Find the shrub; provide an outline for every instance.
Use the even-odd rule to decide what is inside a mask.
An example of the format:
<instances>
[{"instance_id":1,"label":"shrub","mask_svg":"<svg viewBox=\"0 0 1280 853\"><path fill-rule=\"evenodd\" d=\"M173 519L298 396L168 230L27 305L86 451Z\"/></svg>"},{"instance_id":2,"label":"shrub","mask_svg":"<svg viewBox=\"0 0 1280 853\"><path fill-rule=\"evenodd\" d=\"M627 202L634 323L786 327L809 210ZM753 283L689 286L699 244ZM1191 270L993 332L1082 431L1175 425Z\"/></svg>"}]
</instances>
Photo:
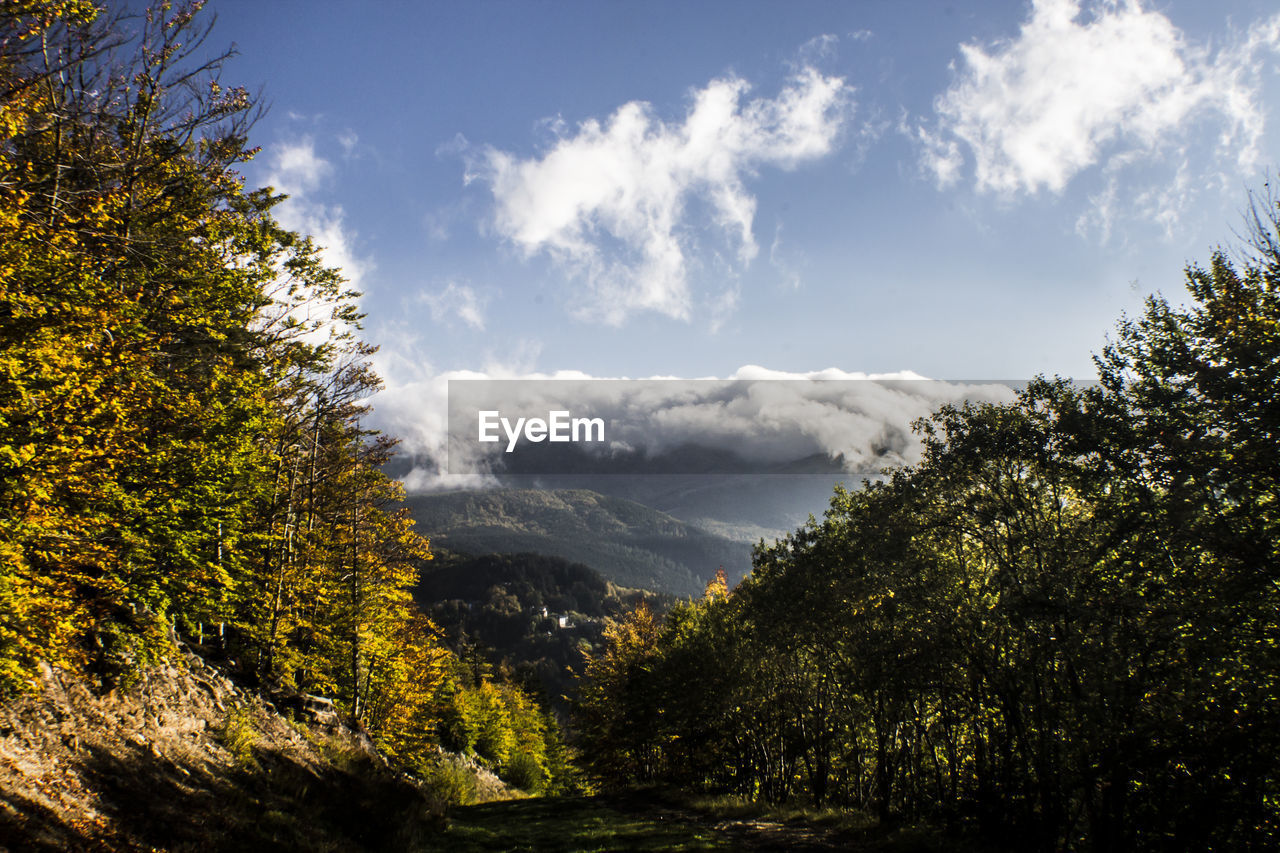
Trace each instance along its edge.
<instances>
[{"instance_id":1,"label":"shrub","mask_svg":"<svg viewBox=\"0 0 1280 853\"><path fill-rule=\"evenodd\" d=\"M229 710L219 733L219 740L240 764L247 765L254 762L253 749L258 744L259 734L247 709L237 704Z\"/></svg>"},{"instance_id":2,"label":"shrub","mask_svg":"<svg viewBox=\"0 0 1280 853\"><path fill-rule=\"evenodd\" d=\"M502 777L507 783L529 794L536 794L541 793L547 781L545 770L535 756L525 751L513 751L503 771Z\"/></svg>"},{"instance_id":3,"label":"shrub","mask_svg":"<svg viewBox=\"0 0 1280 853\"><path fill-rule=\"evenodd\" d=\"M467 805L475 801L476 789L476 782L474 774L461 764L443 757L439 762L427 768L423 778L424 787L429 798L442 809L456 805Z\"/></svg>"}]
</instances>

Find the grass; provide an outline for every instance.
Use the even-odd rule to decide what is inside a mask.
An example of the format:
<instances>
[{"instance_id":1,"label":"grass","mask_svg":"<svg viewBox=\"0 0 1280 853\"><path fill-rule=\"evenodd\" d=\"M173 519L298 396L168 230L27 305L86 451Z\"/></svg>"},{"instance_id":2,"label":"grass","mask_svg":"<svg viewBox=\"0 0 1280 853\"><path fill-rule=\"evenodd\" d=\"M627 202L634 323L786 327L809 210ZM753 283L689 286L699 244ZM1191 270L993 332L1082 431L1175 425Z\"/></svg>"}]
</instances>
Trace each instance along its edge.
<instances>
[{"instance_id":1,"label":"grass","mask_svg":"<svg viewBox=\"0 0 1280 853\"><path fill-rule=\"evenodd\" d=\"M457 852L526 850L549 851L713 851L738 849L711 826L688 820L662 809L638 808L627 799L609 797L557 797L498 802L452 810L447 832L433 840L426 849Z\"/></svg>"},{"instance_id":2,"label":"grass","mask_svg":"<svg viewBox=\"0 0 1280 853\"><path fill-rule=\"evenodd\" d=\"M949 838L935 828L924 826L882 826L865 813L798 806L769 806L730 796L667 796L654 792L635 792L630 794L584 797L546 797L453 808L442 834L426 840L422 849L463 853L516 850L580 853L591 851L827 851L846 850L867 853L989 853L991 849L970 839Z\"/></svg>"},{"instance_id":3,"label":"grass","mask_svg":"<svg viewBox=\"0 0 1280 853\"><path fill-rule=\"evenodd\" d=\"M781 823L800 823L847 831L864 831L876 825L875 819L864 813L835 808L816 808L812 806L793 804L771 805L735 795L694 795L682 799L684 805L706 816L721 820L756 820Z\"/></svg>"},{"instance_id":4,"label":"grass","mask_svg":"<svg viewBox=\"0 0 1280 853\"><path fill-rule=\"evenodd\" d=\"M443 756L439 762L427 769L423 776L424 789L432 800L440 805L441 810L453 806L464 806L473 803L476 798L476 780L474 774L456 762Z\"/></svg>"}]
</instances>

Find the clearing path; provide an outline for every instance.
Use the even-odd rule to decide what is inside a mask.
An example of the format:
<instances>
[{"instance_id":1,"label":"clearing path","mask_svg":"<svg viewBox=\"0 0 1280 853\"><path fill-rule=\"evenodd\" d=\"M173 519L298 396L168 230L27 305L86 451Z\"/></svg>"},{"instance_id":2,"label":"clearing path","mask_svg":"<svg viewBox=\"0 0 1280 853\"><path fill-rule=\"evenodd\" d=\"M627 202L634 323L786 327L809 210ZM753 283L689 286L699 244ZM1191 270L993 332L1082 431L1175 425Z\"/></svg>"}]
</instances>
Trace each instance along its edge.
<instances>
[{"instance_id":1,"label":"clearing path","mask_svg":"<svg viewBox=\"0 0 1280 853\"><path fill-rule=\"evenodd\" d=\"M555 851L561 853L584 851L799 851L803 853L844 850L865 851L944 850L917 836L909 840L895 833L840 830L801 822L779 822L756 818L726 819L683 808L644 793L585 797L552 797L505 801L451 809L447 830L430 841L429 849L444 851Z\"/></svg>"}]
</instances>

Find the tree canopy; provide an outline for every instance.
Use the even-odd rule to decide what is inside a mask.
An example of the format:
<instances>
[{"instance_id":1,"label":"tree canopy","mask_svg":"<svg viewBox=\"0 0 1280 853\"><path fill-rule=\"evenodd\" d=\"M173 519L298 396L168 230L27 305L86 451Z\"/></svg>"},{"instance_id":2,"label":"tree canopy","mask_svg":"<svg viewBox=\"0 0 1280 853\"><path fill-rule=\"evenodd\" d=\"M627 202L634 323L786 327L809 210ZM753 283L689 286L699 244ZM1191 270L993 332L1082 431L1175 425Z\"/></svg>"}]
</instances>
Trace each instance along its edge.
<instances>
[{"instance_id":1,"label":"tree canopy","mask_svg":"<svg viewBox=\"0 0 1280 853\"><path fill-rule=\"evenodd\" d=\"M797 799L864 809L888 820L923 820L979 830L1023 849L1267 849L1280 842L1280 694L1280 577L1277 560L1280 507L1280 208L1271 196L1254 202L1246 249L1188 269L1186 305L1153 296L1139 318L1125 319L1096 361L1102 382L1090 385L1039 377L1010 404L946 407L916 425L924 444L923 459L857 491L837 490L826 513L775 544L757 546L752 573L728 595L716 586L657 625L641 610L619 624L587 672L580 715L602 778L667 781L773 801Z\"/></svg>"},{"instance_id":2,"label":"tree canopy","mask_svg":"<svg viewBox=\"0 0 1280 853\"><path fill-rule=\"evenodd\" d=\"M156 4L134 21L110 16L84 0L21 0L0 6L0 689L13 692L34 681L40 661L113 681L174 653L172 631L194 646L213 640L244 678L271 688L333 695L347 716L408 767L429 761L443 717L462 685L437 629L415 609L410 592L430 549L399 504L402 489L382 473L396 442L362 425L379 380L368 363L375 348L361 341L358 296L310 238L283 228L271 212L285 197L268 188L248 189L238 169L256 154L247 137L256 114L255 97L220 80L230 53L210 53L200 2ZM546 721L534 713L510 734L545 742ZM546 748L525 744L523 753L541 756Z\"/></svg>"}]
</instances>

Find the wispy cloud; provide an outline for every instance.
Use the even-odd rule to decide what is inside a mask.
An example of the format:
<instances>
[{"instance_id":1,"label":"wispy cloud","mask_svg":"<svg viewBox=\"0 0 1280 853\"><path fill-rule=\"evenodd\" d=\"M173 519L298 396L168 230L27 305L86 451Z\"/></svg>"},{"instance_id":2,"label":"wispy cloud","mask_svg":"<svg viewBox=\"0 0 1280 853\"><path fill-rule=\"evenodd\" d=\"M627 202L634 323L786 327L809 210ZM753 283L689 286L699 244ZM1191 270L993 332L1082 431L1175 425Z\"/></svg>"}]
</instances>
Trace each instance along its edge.
<instances>
[{"instance_id":1,"label":"wispy cloud","mask_svg":"<svg viewBox=\"0 0 1280 853\"><path fill-rule=\"evenodd\" d=\"M313 239L326 266L339 269L352 287L358 290L363 279L372 267L371 262L356 253L352 234L346 225L342 207L324 203L318 199L334 172L333 165L317 153L314 140L307 138L275 145L266 157L269 169L265 183L290 196L272 211L281 225ZM344 303L321 288L312 287L310 282L297 280L287 269L280 268L273 292L273 306L265 310L260 320L266 328L289 321L297 323L307 340L317 344L348 331L346 323L333 319Z\"/></svg>"},{"instance_id":2,"label":"wispy cloud","mask_svg":"<svg viewBox=\"0 0 1280 853\"><path fill-rule=\"evenodd\" d=\"M434 322L446 322L450 316L455 317L470 327L478 331L483 331L485 327L484 310L487 300L476 293L474 289L467 285L450 282L443 289L432 291L422 291L417 298L428 306Z\"/></svg>"},{"instance_id":3,"label":"wispy cloud","mask_svg":"<svg viewBox=\"0 0 1280 853\"><path fill-rule=\"evenodd\" d=\"M344 156L348 158L354 156L356 148L359 143L359 138L357 133L350 129L346 129L337 135L338 144L342 147Z\"/></svg>"},{"instance_id":4,"label":"wispy cloud","mask_svg":"<svg viewBox=\"0 0 1280 853\"><path fill-rule=\"evenodd\" d=\"M976 190L1009 196L1043 190L1060 193L1077 174L1090 167L1139 154L1144 159L1177 154L1193 125L1202 120L1213 122L1216 155L1246 169L1256 165L1265 117L1260 102L1260 55L1280 48L1280 15L1260 22L1216 51L1190 40L1161 12L1145 7L1142 0L1034 0L1030 15L1016 37L988 45L964 44L954 84L935 100L935 122L912 129L922 148L923 167L943 186L958 182L971 161Z\"/></svg>"},{"instance_id":5,"label":"wispy cloud","mask_svg":"<svg viewBox=\"0 0 1280 853\"><path fill-rule=\"evenodd\" d=\"M371 267L371 263L356 253L353 235L346 224L343 208L336 204L327 204L317 198L317 194L331 177L334 171L331 163L317 153L314 138L307 137L275 146L269 155L270 171L265 182L290 197L274 210L277 219L286 227L312 237L321 250L322 257L328 266L339 268L354 288L359 288L362 280Z\"/></svg>"},{"instance_id":6,"label":"wispy cloud","mask_svg":"<svg viewBox=\"0 0 1280 853\"><path fill-rule=\"evenodd\" d=\"M769 250L769 262L778 273L784 285L790 289L799 289L801 285L801 277L796 265L787 258L782 237L783 229L782 223L778 222L775 227L774 237Z\"/></svg>"},{"instance_id":7,"label":"wispy cloud","mask_svg":"<svg viewBox=\"0 0 1280 853\"><path fill-rule=\"evenodd\" d=\"M745 183L763 165L789 169L832 152L852 109L852 90L842 78L825 76L809 66L794 75L776 97L746 100L750 85L737 77L718 78L693 93L687 113L680 122L663 122L646 102L627 102L604 121L589 119L570 131L561 121L546 123L554 142L543 156L525 159L489 147L473 162L467 179L487 182L496 201L493 222L496 232L528 256L545 255L587 286L575 314L617 326L637 311L654 311L677 319L689 319L694 302L689 279L698 242L714 238L728 242L739 268L748 265L758 252L752 229L757 203ZM692 201L709 214L710 228L700 228L689 209Z\"/></svg>"},{"instance_id":8,"label":"wispy cloud","mask_svg":"<svg viewBox=\"0 0 1280 853\"><path fill-rule=\"evenodd\" d=\"M823 60L828 60L835 56L840 41L839 36L829 33L818 35L801 45L797 52L802 63L811 65Z\"/></svg>"}]
</instances>

